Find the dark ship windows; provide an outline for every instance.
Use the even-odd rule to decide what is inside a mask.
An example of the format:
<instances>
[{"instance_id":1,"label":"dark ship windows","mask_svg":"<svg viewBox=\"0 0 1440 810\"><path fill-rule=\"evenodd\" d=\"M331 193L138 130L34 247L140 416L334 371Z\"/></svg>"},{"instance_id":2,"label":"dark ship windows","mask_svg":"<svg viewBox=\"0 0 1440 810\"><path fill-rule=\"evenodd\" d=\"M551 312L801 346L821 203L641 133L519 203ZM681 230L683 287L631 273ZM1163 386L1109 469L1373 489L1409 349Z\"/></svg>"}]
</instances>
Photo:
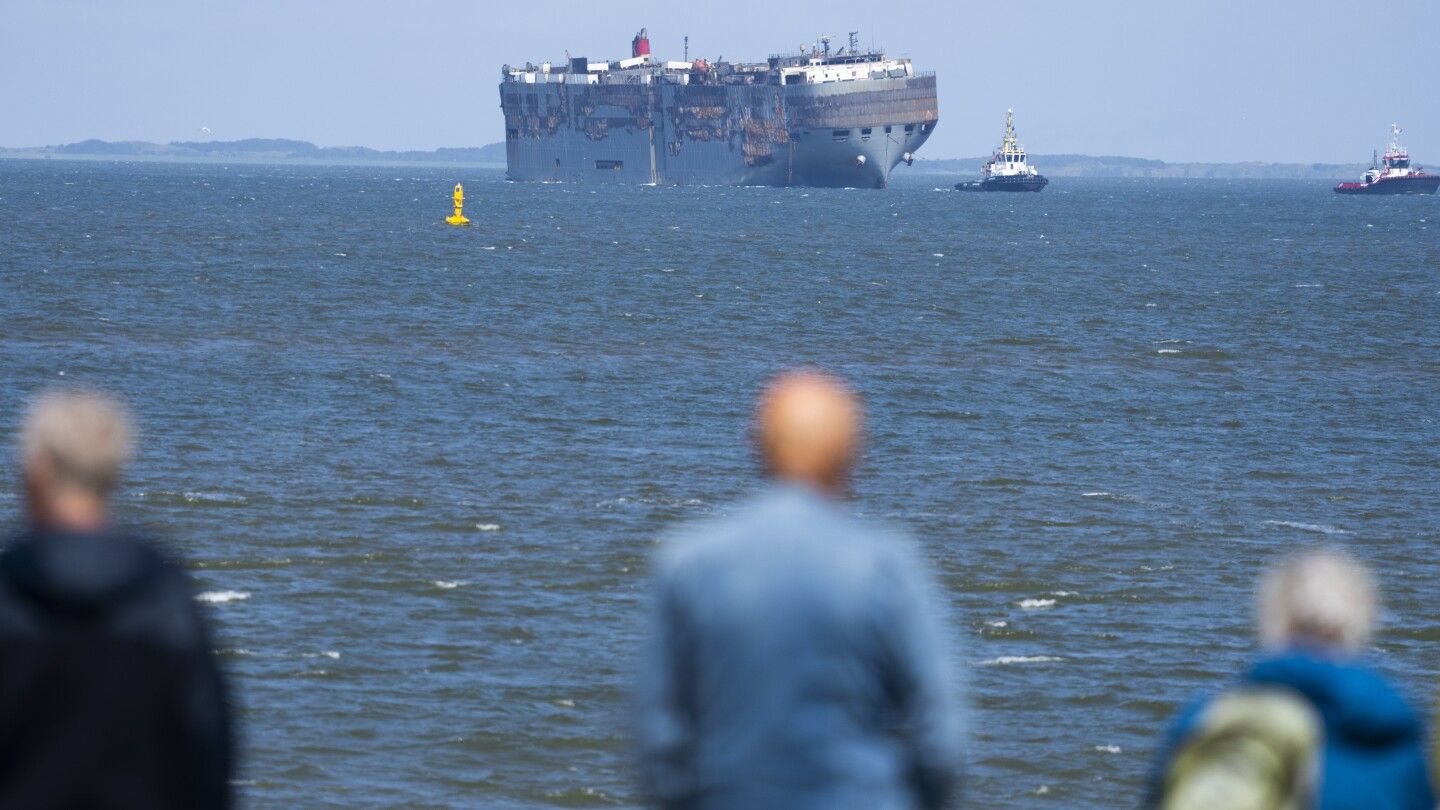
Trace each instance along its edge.
<instances>
[{"instance_id":1,"label":"dark ship windows","mask_svg":"<svg viewBox=\"0 0 1440 810\"><path fill-rule=\"evenodd\" d=\"M848 141L849 134L850 130L832 130L832 140L837 143L842 143Z\"/></svg>"},{"instance_id":2,"label":"dark ship windows","mask_svg":"<svg viewBox=\"0 0 1440 810\"><path fill-rule=\"evenodd\" d=\"M915 129L915 124L905 124L904 130L906 134L912 134Z\"/></svg>"},{"instance_id":3,"label":"dark ship windows","mask_svg":"<svg viewBox=\"0 0 1440 810\"><path fill-rule=\"evenodd\" d=\"M886 134L890 134L891 133L893 128L891 125L886 125L888 126L885 126L884 130Z\"/></svg>"},{"instance_id":4,"label":"dark ship windows","mask_svg":"<svg viewBox=\"0 0 1440 810\"><path fill-rule=\"evenodd\" d=\"M860 132L861 132L861 141L869 141L872 133L872 128L862 128Z\"/></svg>"},{"instance_id":5,"label":"dark ship windows","mask_svg":"<svg viewBox=\"0 0 1440 810\"><path fill-rule=\"evenodd\" d=\"M595 160L596 170L607 170L618 171L623 168L623 161L619 160Z\"/></svg>"}]
</instances>

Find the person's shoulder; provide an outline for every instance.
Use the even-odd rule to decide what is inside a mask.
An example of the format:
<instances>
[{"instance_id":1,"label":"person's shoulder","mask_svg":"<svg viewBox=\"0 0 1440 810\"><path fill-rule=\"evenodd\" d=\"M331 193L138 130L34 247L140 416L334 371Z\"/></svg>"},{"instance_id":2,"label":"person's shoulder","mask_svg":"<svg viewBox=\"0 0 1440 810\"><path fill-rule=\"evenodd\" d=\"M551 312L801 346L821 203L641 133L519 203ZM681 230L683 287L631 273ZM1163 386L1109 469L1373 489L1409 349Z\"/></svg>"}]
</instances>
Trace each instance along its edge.
<instances>
[{"instance_id":1,"label":"person's shoulder","mask_svg":"<svg viewBox=\"0 0 1440 810\"><path fill-rule=\"evenodd\" d=\"M1250 671L1249 679L1256 682L1281 684L1308 691L1318 688L1336 689L1392 695L1396 690L1381 673L1364 661L1357 658L1297 648L1266 656L1255 662Z\"/></svg>"},{"instance_id":2,"label":"person's shoulder","mask_svg":"<svg viewBox=\"0 0 1440 810\"><path fill-rule=\"evenodd\" d=\"M1313 701L1325 716L1339 728L1373 738L1400 738L1418 734L1421 721L1397 686L1370 663L1358 658L1328 655L1303 650L1290 651L1263 659L1252 668L1249 678L1253 682L1271 683L1289 686Z\"/></svg>"},{"instance_id":3,"label":"person's shoulder","mask_svg":"<svg viewBox=\"0 0 1440 810\"><path fill-rule=\"evenodd\" d=\"M680 559L711 554L722 554L736 546L799 540L809 536L822 535L834 542L863 537L867 530L864 522L856 518L844 504L801 486L785 484L769 484L707 518L686 524L662 538L663 556Z\"/></svg>"},{"instance_id":4,"label":"person's shoulder","mask_svg":"<svg viewBox=\"0 0 1440 810\"><path fill-rule=\"evenodd\" d=\"M737 504L722 508L717 514L687 522L664 533L660 538L654 561L656 572L662 579L680 577L689 569L711 567L717 560L735 555L734 546L744 542L750 534L749 527L754 524L757 505L753 497Z\"/></svg>"}]
</instances>

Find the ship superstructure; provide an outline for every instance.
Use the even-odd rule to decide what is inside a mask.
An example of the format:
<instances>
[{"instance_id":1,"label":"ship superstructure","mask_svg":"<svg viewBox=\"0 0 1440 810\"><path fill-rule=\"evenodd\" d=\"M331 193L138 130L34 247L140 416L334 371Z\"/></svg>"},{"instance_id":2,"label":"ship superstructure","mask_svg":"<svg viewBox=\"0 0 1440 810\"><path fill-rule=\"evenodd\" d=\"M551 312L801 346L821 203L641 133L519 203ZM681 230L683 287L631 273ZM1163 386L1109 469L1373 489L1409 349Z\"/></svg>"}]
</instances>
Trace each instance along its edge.
<instances>
[{"instance_id":1,"label":"ship superstructure","mask_svg":"<svg viewBox=\"0 0 1440 810\"><path fill-rule=\"evenodd\" d=\"M1007 110L1005 134L1001 146L982 166L982 180L957 183L956 189L970 191L1041 191L1049 181L1027 162L1027 154L1018 141L1014 126L1013 110Z\"/></svg>"},{"instance_id":2,"label":"ship superstructure","mask_svg":"<svg viewBox=\"0 0 1440 810\"><path fill-rule=\"evenodd\" d=\"M1334 189L1338 194L1433 194L1440 186L1440 175L1427 174L1421 167L1412 165L1409 153L1398 141L1402 130L1397 124L1392 124L1390 144L1381 159L1372 160L1372 167L1366 171L1360 183L1350 182L1339 183Z\"/></svg>"},{"instance_id":3,"label":"ship superstructure","mask_svg":"<svg viewBox=\"0 0 1440 810\"><path fill-rule=\"evenodd\" d=\"M507 175L513 180L626 183L865 187L885 187L895 165L912 162L915 151L929 138L938 120L935 76L916 72L909 59L891 59L881 51L860 49L852 32L848 46L831 52L829 37L797 54L773 56L761 63L732 63L721 60L661 61L651 54L648 33L642 29L632 42L630 59L600 62L572 56L564 65L545 63L503 68L500 95L506 130Z\"/></svg>"}]
</instances>

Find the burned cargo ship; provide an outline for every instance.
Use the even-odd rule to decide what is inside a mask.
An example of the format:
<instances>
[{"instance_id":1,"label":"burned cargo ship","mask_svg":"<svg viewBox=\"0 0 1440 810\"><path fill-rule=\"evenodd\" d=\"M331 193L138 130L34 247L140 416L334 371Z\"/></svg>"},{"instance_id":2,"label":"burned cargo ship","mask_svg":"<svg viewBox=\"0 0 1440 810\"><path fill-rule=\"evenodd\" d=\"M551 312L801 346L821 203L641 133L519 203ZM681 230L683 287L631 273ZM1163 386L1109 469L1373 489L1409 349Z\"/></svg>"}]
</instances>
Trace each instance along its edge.
<instances>
[{"instance_id":1,"label":"burned cargo ship","mask_svg":"<svg viewBox=\"0 0 1440 810\"><path fill-rule=\"evenodd\" d=\"M797 54L774 56L761 63L656 60L651 54L648 34L643 30L633 39L630 59L598 63L579 56L562 65L544 64L503 68L500 95L506 130L507 176L513 180L599 183L886 187L891 171L901 162L910 163L939 120L935 75L915 72L909 59L888 59L882 51L859 49L853 32L848 45L832 52L828 37Z\"/></svg>"}]
</instances>

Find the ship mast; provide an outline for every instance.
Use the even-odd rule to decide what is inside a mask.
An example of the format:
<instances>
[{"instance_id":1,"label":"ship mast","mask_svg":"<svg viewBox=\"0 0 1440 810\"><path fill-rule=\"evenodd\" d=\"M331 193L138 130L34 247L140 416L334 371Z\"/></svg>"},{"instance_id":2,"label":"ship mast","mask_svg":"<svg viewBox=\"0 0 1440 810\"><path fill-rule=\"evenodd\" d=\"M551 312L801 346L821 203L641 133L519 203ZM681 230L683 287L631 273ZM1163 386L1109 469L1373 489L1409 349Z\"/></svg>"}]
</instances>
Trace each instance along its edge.
<instances>
[{"instance_id":1,"label":"ship mast","mask_svg":"<svg viewBox=\"0 0 1440 810\"><path fill-rule=\"evenodd\" d=\"M1399 153L1404 151L1399 142L1399 137L1402 131L1401 127L1396 123L1392 123L1391 130L1391 141L1389 147L1390 153Z\"/></svg>"},{"instance_id":2,"label":"ship mast","mask_svg":"<svg viewBox=\"0 0 1440 810\"><path fill-rule=\"evenodd\" d=\"M1002 152L1008 154L1020 152L1013 123L1013 109L1007 109L1006 124L1006 130L1002 147Z\"/></svg>"}]
</instances>

